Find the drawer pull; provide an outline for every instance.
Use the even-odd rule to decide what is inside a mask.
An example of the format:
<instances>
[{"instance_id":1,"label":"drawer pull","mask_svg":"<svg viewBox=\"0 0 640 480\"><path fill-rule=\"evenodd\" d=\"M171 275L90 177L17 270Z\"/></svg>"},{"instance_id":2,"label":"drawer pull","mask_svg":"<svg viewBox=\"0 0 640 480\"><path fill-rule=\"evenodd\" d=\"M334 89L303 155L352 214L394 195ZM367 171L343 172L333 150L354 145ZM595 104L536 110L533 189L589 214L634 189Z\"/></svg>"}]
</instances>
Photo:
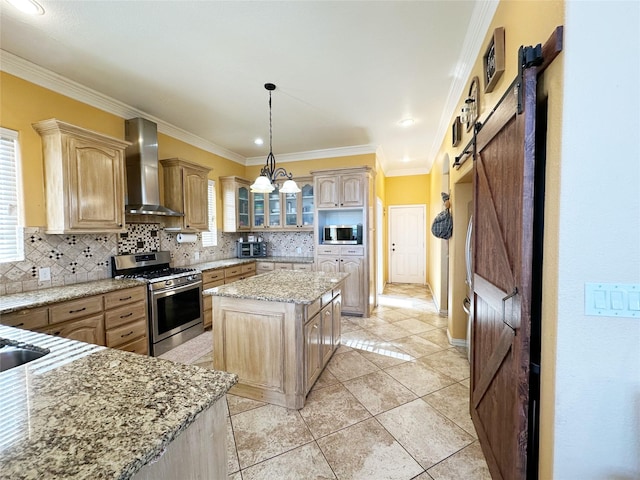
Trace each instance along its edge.
<instances>
[{"instance_id":1,"label":"drawer pull","mask_svg":"<svg viewBox=\"0 0 640 480\"><path fill-rule=\"evenodd\" d=\"M121 320L122 318L126 318L132 316L133 314L133 312L129 312L128 314L122 315L120 316Z\"/></svg>"},{"instance_id":2,"label":"drawer pull","mask_svg":"<svg viewBox=\"0 0 640 480\"><path fill-rule=\"evenodd\" d=\"M24 322L20 323L16 325L15 326L15 327L19 327L24 326Z\"/></svg>"},{"instance_id":3,"label":"drawer pull","mask_svg":"<svg viewBox=\"0 0 640 480\"><path fill-rule=\"evenodd\" d=\"M55 336L59 336L61 333L61 331L56 331L58 332L53 332L54 337Z\"/></svg>"},{"instance_id":4,"label":"drawer pull","mask_svg":"<svg viewBox=\"0 0 640 480\"><path fill-rule=\"evenodd\" d=\"M135 332L133 331L129 331L131 332L121 335L121 339L122 338L129 336Z\"/></svg>"},{"instance_id":5,"label":"drawer pull","mask_svg":"<svg viewBox=\"0 0 640 480\"><path fill-rule=\"evenodd\" d=\"M120 297L119 301L123 301L128 300L132 298L132 296L127 296L129 297L121 298Z\"/></svg>"},{"instance_id":6,"label":"drawer pull","mask_svg":"<svg viewBox=\"0 0 640 480\"><path fill-rule=\"evenodd\" d=\"M86 307L83 307L83 308L76 310L70 310L69 313L72 314L81 312L86 310Z\"/></svg>"}]
</instances>

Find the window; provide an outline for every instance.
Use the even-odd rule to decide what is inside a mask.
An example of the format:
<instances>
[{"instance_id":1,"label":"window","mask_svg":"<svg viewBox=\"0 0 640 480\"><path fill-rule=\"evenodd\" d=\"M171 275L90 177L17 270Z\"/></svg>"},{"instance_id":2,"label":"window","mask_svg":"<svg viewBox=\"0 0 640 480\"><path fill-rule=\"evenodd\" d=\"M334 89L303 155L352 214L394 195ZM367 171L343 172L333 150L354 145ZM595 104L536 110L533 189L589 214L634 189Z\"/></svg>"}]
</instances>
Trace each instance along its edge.
<instances>
[{"instance_id":1,"label":"window","mask_svg":"<svg viewBox=\"0 0 640 480\"><path fill-rule=\"evenodd\" d=\"M209 231L202 232L202 243L203 247L217 246L217 236L216 213L216 206L215 183L213 180L208 180L208 219Z\"/></svg>"},{"instance_id":2,"label":"window","mask_svg":"<svg viewBox=\"0 0 640 480\"><path fill-rule=\"evenodd\" d=\"M24 260L24 252L22 222L22 205L20 163L18 139L18 132L0 127L0 263Z\"/></svg>"}]
</instances>

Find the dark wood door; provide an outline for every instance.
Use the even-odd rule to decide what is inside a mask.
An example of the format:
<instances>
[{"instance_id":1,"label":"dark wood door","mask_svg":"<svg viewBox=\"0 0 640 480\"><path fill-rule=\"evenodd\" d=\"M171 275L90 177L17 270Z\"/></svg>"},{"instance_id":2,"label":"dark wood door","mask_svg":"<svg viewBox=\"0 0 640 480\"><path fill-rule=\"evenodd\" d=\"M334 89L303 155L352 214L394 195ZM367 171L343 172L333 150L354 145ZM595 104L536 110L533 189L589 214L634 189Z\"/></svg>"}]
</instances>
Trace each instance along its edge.
<instances>
[{"instance_id":1,"label":"dark wood door","mask_svg":"<svg viewBox=\"0 0 640 480\"><path fill-rule=\"evenodd\" d=\"M470 411L493 479L517 480L526 478L529 390L529 383L532 258L536 96L536 68L524 70L522 79L514 84L477 134L474 176L473 307Z\"/></svg>"}]
</instances>

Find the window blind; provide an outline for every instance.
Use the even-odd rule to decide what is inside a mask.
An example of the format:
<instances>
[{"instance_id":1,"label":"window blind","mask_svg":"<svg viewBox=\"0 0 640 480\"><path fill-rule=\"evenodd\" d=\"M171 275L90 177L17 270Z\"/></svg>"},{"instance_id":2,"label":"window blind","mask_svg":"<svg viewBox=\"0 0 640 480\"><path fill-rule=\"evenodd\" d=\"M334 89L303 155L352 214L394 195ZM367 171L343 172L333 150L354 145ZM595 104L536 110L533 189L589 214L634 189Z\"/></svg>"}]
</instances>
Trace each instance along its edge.
<instances>
[{"instance_id":1,"label":"window blind","mask_svg":"<svg viewBox=\"0 0 640 480\"><path fill-rule=\"evenodd\" d=\"M20 261L24 259L24 252L22 222L21 187L20 162L18 143L18 132L0 127L0 263L15 261Z\"/></svg>"},{"instance_id":2,"label":"window blind","mask_svg":"<svg viewBox=\"0 0 640 480\"><path fill-rule=\"evenodd\" d=\"M215 187L215 181L212 180L208 180L208 221L209 231L202 232L202 243L203 247L217 246L216 204Z\"/></svg>"}]
</instances>

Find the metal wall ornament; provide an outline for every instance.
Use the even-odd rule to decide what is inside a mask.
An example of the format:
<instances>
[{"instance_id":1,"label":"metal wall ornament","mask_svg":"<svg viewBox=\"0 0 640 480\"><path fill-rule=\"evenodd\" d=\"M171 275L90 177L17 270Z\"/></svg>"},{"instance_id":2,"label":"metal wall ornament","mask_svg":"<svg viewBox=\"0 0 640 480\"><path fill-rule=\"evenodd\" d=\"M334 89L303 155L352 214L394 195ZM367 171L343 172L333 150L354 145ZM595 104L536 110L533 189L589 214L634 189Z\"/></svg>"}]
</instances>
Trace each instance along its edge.
<instances>
[{"instance_id":1,"label":"metal wall ornament","mask_svg":"<svg viewBox=\"0 0 640 480\"><path fill-rule=\"evenodd\" d=\"M467 96L464 101L464 104L461 110L460 121L466 126L466 130L469 131L477 121L480 106L479 103L479 81L478 77L474 77L470 85Z\"/></svg>"},{"instance_id":2,"label":"metal wall ornament","mask_svg":"<svg viewBox=\"0 0 640 480\"><path fill-rule=\"evenodd\" d=\"M494 30L492 37L483 57L484 87L484 92L487 93L492 91L504 72L505 68L505 32L504 27L499 27Z\"/></svg>"}]
</instances>

